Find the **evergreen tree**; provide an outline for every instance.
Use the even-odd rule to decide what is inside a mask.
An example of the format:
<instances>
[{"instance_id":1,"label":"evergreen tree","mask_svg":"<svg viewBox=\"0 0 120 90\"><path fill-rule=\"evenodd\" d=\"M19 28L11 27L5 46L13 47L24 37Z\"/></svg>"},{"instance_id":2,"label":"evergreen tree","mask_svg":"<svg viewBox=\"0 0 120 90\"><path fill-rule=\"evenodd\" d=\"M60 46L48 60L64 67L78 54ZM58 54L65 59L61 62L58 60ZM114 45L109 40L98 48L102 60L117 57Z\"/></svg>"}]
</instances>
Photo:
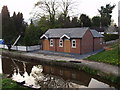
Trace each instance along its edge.
<instances>
[{"instance_id":1,"label":"evergreen tree","mask_svg":"<svg viewBox=\"0 0 120 90\"><path fill-rule=\"evenodd\" d=\"M50 26L49 22L45 16L44 16L42 17L41 17L39 21L37 22L37 26L41 31L42 29L42 34L46 32L50 27Z\"/></svg>"},{"instance_id":2,"label":"evergreen tree","mask_svg":"<svg viewBox=\"0 0 120 90\"><path fill-rule=\"evenodd\" d=\"M71 21L69 16L67 17L62 16L64 15L60 15L58 19L59 25L60 23L61 28L68 28L73 27L71 25Z\"/></svg>"},{"instance_id":3,"label":"evergreen tree","mask_svg":"<svg viewBox=\"0 0 120 90\"><path fill-rule=\"evenodd\" d=\"M100 13L101 17L101 24L103 27L107 27L111 24L111 20L112 14L111 16L112 12L113 8L114 9L116 5L114 5L106 4L105 8L104 6L101 6L101 9L97 11Z\"/></svg>"},{"instance_id":4,"label":"evergreen tree","mask_svg":"<svg viewBox=\"0 0 120 90\"><path fill-rule=\"evenodd\" d=\"M15 29L14 25L11 18L10 19L10 14L7 6L3 6L1 13L2 13L2 35L5 43L8 44L12 44L13 42L13 35L14 37L13 33L15 32L13 32Z\"/></svg>"},{"instance_id":5,"label":"evergreen tree","mask_svg":"<svg viewBox=\"0 0 120 90\"><path fill-rule=\"evenodd\" d=\"M13 44L17 38L20 34L25 32L26 24L24 21L23 16L23 14L22 13L18 13L17 16L15 12L14 12L12 17L10 17L10 14L7 6L3 6L1 13L2 13L2 35L5 42L5 44Z\"/></svg>"},{"instance_id":6,"label":"evergreen tree","mask_svg":"<svg viewBox=\"0 0 120 90\"><path fill-rule=\"evenodd\" d=\"M94 16L92 19L92 27L100 27L101 25L101 18L98 16Z\"/></svg>"},{"instance_id":7,"label":"evergreen tree","mask_svg":"<svg viewBox=\"0 0 120 90\"><path fill-rule=\"evenodd\" d=\"M80 27L80 24L77 17L73 17L72 20L71 24L73 28L78 27Z\"/></svg>"},{"instance_id":8,"label":"evergreen tree","mask_svg":"<svg viewBox=\"0 0 120 90\"><path fill-rule=\"evenodd\" d=\"M24 44L27 46L35 45L39 44L39 40L41 40L39 38L41 34L41 30L33 24L32 20L31 23L26 29L24 39Z\"/></svg>"},{"instance_id":9,"label":"evergreen tree","mask_svg":"<svg viewBox=\"0 0 120 90\"><path fill-rule=\"evenodd\" d=\"M82 27L91 27L91 19L89 18L90 17L85 14L81 14L80 19L80 23Z\"/></svg>"}]
</instances>

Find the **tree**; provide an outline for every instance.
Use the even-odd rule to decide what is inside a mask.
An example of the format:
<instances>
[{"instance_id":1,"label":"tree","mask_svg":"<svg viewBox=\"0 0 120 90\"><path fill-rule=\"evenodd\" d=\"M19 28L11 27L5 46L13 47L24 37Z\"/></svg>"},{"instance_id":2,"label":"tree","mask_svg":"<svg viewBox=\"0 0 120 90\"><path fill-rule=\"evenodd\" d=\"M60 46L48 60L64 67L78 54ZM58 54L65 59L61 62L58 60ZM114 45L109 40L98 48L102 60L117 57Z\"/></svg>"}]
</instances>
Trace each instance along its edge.
<instances>
[{"instance_id":1,"label":"tree","mask_svg":"<svg viewBox=\"0 0 120 90\"><path fill-rule=\"evenodd\" d=\"M42 34L46 32L50 27L49 20L44 16L42 17L41 17L39 21L37 22L37 26L41 31L42 29Z\"/></svg>"},{"instance_id":2,"label":"tree","mask_svg":"<svg viewBox=\"0 0 120 90\"><path fill-rule=\"evenodd\" d=\"M71 24L73 28L76 27L80 27L80 24L77 17L73 17L71 23Z\"/></svg>"},{"instance_id":3,"label":"tree","mask_svg":"<svg viewBox=\"0 0 120 90\"><path fill-rule=\"evenodd\" d=\"M7 19L11 18L10 17L10 14L7 6L3 6L2 9L1 14L2 12L2 18Z\"/></svg>"},{"instance_id":4,"label":"tree","mask_svg":"<svg viewBox=\"0 0 120 90\"><path fill-rule=\"evenodd\" d=\"M42 16L46 16L46 14L48 14L51 26L52 27L54 27L56 14L57 12L58 6L58 2L57 4L56 0L51 0L49 1L45 0L42 0L38 1L35 5L35 7L39 7L42 13L43 14L45 14Z\"/></svg>"},{"instance_id":5,"label":"tree","mask_svg":"<svg viewBox=\"0 0 120 90\"><path fill-rule=\"evenodd\" d=\"M32 20L31 23L26 29L25 32L24 40L24 44L27 46L36 45L34 44L39 44L39 38L41 34L41 30L32 23Z\"/></svg>"},{"instance_id":6,"label":"tree","mask_svg":"<svg viewBox=\"0 0 120 90\"><path fill-rule=\"evenodd\" d=\"M100 16L94 16L92 19L92 27L100 27L101 20Z\"/></svg>"},{"instance_id":7,"label":"tree","mask_svg":"<svg viewBox=\"0 0 120 90\"><path fill-rule=\"evenodd\" d=\"M62 18L63 25L62 23L59 23L63 26L61 27L66 27L71 26L69 25L66 26L66 24L70 24L71 23L67 21L71 21L69 19L69 15L68 15L71 10L72 12L73 6L74 5L72 0L62 0L58 2L57 0L39 0L35 5L35 7L38 7L37 12L39 13L36 15L41 17L39 19L44 16L47 17L49 17L47 21L49 21L49 24L50 28L54 28L59 27L61 26L57 23L60 22L57 20ZM39 12L38 10L39 8Z\"/></svg>"},{"instance_id":8,"label":"tree","mask_svg":"<svg viewBox=\"0 0 120 90\"><path fill-rule=\"evenodd\" d=\"M58 19L58 22L60 26L60 28L70 28L71 27L71 23L70 18L69 16L65 18L64 17L63 15L60 15Z\"/></svg>"},{"instance_id":9,"label":"tree","mask_svg":"<svg viewBox=\"0 0 120 90\"><path fill-rule=\"evenodd\" d=\"M91 27L91 21L89 17L90 16L88 16L85 14L81 14L80 19L79 20L82 27Z\"/></svg>"},{"instance_id":10,"label":"tree","mask_svg":"<svg viewBox=\"0 0 120 90\"><path fill-rule=\"evenodd\" d=\"M73 5L73 1L71 0L62 0L62 3L61 1L60 5L62 9L62 16L63 14L64 18L66 18L70 15L67 14L71 11L72 11Z\"/></svg>"},{"instance_id":11,"label":"tree","mask_svg":"<svg viewBox=\"0 0 120 90\"><path fill-rule=\"evenodd\" d=\"M71 27L71 23L70 18L69 16L65 18L63 22L64 23L63 28L70 28Z\"/></svg>"},{"instance_id":12,"label":"tree","mask_svg":"<svg viewBox=\"0 0 120 90\"><path fill-rule=\"evenodd\" d=\"M22 32L22 36L17 44L21 44L19 45L23 44L23 39L26 27L27 27L27 23L25 21L24 23L23 14L19 12L18 13L17 15L15 12L14 12L12 17L11 17L13 21L15 28L14 34L15 40Z\"/></svg>"},{"instance_id":13,"label":"tree","mask_svg":"<svg viewBox=\"0 0 120 90\"><path fill-rule=\"evenodd\" d=\"M20 32L24 33L26 27L26 23L25 23L23 18L23 14L19 12L17 15L14 11L12 18L11 16L10 18L10 14L7 6L3 6L1 13L2 13L2 32L3 38L5 42L5 44L13 44L18 36L22 33Z\"/></svg>"},{"instance_id":14,"label":"tree","mask_svg":"<svg viewBox=\"0 0 120 90\"><path fill-rule=\"evenodd\" d=\"M101 24L103 27L107 27L111 24L111 20L112 14L111 16L112 12L113 8L114 9L116 5L114 5L106 4L105 8L104 6L101 6L101 9L98 9L99 14L100 12L101 20Z\"/></svg>"},{"instance_id":15,"label":"tree","mask_svg":"<svg viewBox=\"0 0 120 90\"><path fill-rule=\"evenodd\" d=\"M19 12L18 12L17 16L16 14L13 14L13 16L14 24L15 24L18 35L22 32L24 32L25 28L24 25L25 27L24 23L25 24L23 17L23 14Z\"/></svg>"},{"instance_id":16,"label":"tree","mask_svg":"<svg viewBox=\"0 0 120 90\"><path fill-rule=\"evenodd\" d=\"M4 40L5 43L8 44L12 44L13 40L13 35L14 37L12 30L16 30L15 29L14 25L10 17L10 14L7 6L3 6L2 9L1 14L2 12L2 36Z\"/></svg>"}]
</instances>

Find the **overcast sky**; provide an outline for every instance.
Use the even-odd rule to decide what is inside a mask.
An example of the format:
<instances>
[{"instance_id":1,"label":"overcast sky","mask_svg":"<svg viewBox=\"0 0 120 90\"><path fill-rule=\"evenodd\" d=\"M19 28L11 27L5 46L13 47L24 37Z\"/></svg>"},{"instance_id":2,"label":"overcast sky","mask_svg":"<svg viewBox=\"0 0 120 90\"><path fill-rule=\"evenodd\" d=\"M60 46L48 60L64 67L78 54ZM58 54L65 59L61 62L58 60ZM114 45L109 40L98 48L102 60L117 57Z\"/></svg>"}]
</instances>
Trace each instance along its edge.
<instances>
[{"instance_id":1,"label":"overcast sky","mask_svg":"<svg viewBox=\"0 0 120 90\"><path fill-rule=\"evenodd\" d=\"M100 9L101 6L105 6L106 4L111 3L111 5L114 4L116 4L116 6L113 11L112 15L112 19L114 19L115 23L118 24L118 3L120 0L76 0L77 2L76 6L77 5L78 5L76 10L74 11L75 13L73 14L83 14L81 13L87 14L91 18L96 15L100 15L99 14L97 9ZM2 9L3 5L7 5L9 10L12 15L14 11L17 12L22 12L24 16L25 21L28 21L31 16L30 13L33 9L34 5L38 0L0 0L0 10L1 12L1 7Z\"/></svg>"}]
</instances>

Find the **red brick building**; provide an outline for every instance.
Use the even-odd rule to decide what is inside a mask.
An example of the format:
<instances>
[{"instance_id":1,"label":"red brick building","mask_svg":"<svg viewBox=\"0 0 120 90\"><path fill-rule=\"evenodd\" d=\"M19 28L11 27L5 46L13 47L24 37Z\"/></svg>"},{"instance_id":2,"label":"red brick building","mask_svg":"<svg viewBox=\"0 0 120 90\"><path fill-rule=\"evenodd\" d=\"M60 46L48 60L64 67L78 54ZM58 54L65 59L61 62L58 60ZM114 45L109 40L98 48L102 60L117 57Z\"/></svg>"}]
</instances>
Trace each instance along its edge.
<instances>
[{"instance_id":1,"label":"red brick building","mask_svg":"<svg viewBox=\"0 0 120 90\"><path fill-rule=\"evenodd\" d=\"M42 49L44 50L51 51L62 52L71 53L75 53L82 54L95 51L96 50L102 49L103 47L102 41L103 35L99 34L96 30L90 30L89 28L83 27L85 28L72 28L56 29L50 29L44 34L40 37L42 40Z\"/></svg>"}]
</instances>

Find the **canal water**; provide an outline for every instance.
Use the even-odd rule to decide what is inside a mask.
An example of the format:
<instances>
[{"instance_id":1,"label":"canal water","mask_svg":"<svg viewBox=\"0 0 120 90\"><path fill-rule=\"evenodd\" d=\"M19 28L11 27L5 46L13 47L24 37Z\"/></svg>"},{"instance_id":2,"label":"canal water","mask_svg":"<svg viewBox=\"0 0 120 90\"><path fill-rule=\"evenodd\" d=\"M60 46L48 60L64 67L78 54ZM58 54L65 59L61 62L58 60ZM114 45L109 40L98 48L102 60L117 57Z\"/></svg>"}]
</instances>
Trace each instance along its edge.
<instances>
[{"instance_id":1,"label":"canal water","mask_svg":"<svg viewBox=\"0 0 120 90\"><path fill-rule=\"evenodd\" d=\"M84 72L73 69L61 67L55 66L43 65L40 63L34 61L32 62L24 61L10 58L6 57L1 57L0 62L0 73L4 73L6 76L23 85L26 86L33 88L109 88L111 90L117 90L117 85L113 84L98 77L94 77Z\"/></svg>"}]
</instances>

